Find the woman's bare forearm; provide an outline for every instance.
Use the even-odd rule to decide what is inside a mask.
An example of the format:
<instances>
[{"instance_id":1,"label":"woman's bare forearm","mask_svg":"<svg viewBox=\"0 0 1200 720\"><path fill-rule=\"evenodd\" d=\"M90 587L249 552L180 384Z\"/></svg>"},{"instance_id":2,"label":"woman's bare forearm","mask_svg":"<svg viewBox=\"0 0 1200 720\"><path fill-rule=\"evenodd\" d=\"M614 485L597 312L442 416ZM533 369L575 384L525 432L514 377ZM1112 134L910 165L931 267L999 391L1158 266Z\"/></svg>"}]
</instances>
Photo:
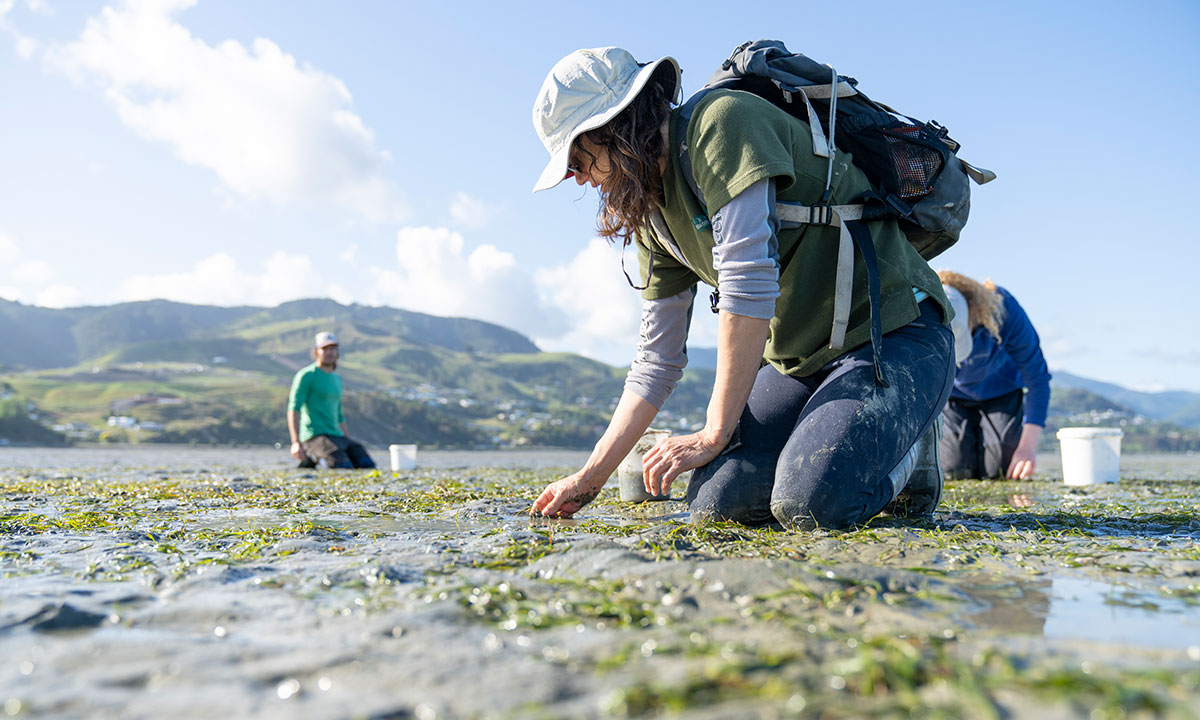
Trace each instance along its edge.
<instances>
[{"instance_id":1,"label":"woman's bare forearm","mask_svg":"<svg viewBox=\"0 0 1200 720\"><path fill-rule=\"evenodd\" d=\"M626 390L622 394L608 427L596 445L581 471L584 478L591 481L599 481L601 485L608 479L652 422L658 411L656 407L633 392Z\"/></svg>"},{"instance_id":2,"label":"woman's bare forearm","mask_svg":"<svg viewBox=\"0 0 1200 720\"><path fill-rule=\"evenodd\" d=\"M722 311L718 319L718 350L717 369L713 392L708 408L704 430L705 440L722 448L727 445L748 399L760 366L769 330L769 321L734 314Z\"/></svg>"}]
</instances>

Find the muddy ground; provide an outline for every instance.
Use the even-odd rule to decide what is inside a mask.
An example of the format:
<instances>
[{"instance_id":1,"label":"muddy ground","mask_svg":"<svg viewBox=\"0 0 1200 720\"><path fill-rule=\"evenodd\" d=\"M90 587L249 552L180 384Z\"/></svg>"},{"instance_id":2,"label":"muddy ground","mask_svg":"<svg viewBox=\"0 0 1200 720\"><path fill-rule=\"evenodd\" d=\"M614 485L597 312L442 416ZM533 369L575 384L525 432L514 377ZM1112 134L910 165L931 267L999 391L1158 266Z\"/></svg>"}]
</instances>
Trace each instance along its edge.
<instances>
[{"instance_id":1,"label":"muddy ground","mask_svg":"<svg viewBox=\"0 0 1200 720\"><path fill-rule=\"evenodd\" d=\"M408 472L304 472L285 468L132 466L12 468L0 471L0 712L19 717L535 718L682 715L689 717L924 717L1061 718L1200 717L1200 459L1146 465L1126 457L1120 484L1068 489L1053 473L1033 482L952 482L933 521L878 519L858 531L795 533L724 525L690 526L681 501L625 505L611 488L576 521L531 520L524 512L542 487L563 470L426 468Z\"/></svg>"}]
</instances>

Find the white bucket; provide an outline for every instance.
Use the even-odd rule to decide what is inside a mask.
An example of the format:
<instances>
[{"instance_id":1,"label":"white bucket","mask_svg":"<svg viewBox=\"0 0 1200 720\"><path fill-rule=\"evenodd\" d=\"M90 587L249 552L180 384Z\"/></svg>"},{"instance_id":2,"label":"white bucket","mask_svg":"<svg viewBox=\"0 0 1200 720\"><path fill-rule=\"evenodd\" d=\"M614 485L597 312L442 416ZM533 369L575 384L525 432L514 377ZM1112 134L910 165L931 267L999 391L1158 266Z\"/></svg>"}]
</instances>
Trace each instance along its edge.
<instances>
[{"instance_id":1,"label":"white bucket","mask_svg":"<svg viewBox=\"0 0 1200 720\"><path fill-rule=\"evenodd\" d=\"M1100 483L1117 483L1119 476L1120 443L1124 433L1119 429L1095 427L1061 428L1057 433L1060 444L1064 484L1076 486Z\"/></svg>"},{"instance_id":2,"label":"white bucket","mask_svg":"<svg viewBox=\"0 0 1200 720\"><path fill-rule=\"evenodd\" d=\"M653 495L645 491L643 469L644 455L662 440L670 436L670 431L664 430L648 429L637 442L632 450L621 463L618 467L617 474L619 485L619 500L627 502L642 502L650 500L664 500L669 499L669 494Z\"/></svg>"},{"instance_id":3,"label":"white bucket","mask_svg":"<svg viewBox=\"0 0 1200 720\"><path fill-rule=\"evenodd\" d=\"M417 450L418 446L415 444L391 444L389 448L390 462L392 471L410 470L416 467Z\"/></svg>"}]
</instances>

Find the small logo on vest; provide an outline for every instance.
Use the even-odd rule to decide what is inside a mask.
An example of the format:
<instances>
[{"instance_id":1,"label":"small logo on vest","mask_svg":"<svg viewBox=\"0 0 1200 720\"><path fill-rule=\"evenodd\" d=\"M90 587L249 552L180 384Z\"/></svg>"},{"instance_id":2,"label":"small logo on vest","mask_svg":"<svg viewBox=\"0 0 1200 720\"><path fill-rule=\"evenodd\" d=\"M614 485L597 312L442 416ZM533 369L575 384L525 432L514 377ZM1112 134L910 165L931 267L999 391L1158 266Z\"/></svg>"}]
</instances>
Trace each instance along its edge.
<instances>
[{"instance_id":1,"label":"small logo on vest","mask_svg":"<svg viewBox=\"0 0 1200 720\"><path fill-rule=\"evenodd\" d=\"M704 214L693 216L691 221L696 231L703 231L709 229L711 226L711 222Z\"/></svg>"}]
</instances>

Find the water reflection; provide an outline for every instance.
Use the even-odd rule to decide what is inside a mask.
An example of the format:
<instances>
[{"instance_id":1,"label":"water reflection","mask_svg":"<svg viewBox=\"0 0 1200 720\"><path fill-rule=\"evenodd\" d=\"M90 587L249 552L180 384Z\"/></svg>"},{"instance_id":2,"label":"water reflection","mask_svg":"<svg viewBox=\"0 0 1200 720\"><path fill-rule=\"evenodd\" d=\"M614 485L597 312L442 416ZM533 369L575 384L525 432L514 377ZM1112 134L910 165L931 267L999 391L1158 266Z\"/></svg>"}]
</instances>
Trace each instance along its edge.
<instances>
[{"instance_id":1,"label":"water reflection","mask_svg":"<svg viewBox=\"0 0 1200 720\"><path fill-rule=\"evenodd\" d=\"M977 626L1009 633L1039 634L1051 640L1077 640L1114 645L1171 649L1189 649L1200 645L1200 607L1185 601L1132 587L1077 577L1056 576L1046 580L1018 583L973 584L966 592L988 608L971 616Z\"/></svg>"},{"instance_id":2,"label":"water reflection","mask_svg":"<svg viewBox=\"0 0 1200 720\"><path fill-rule=\"evenodd\" d=\"M967 592L973 599L985 605L987 609L974 615L973 620L978 626L1010 632L1029 634L1042 634L1046 618L1050 611L1050 581L1015 583L1002 581L993 584L981 583L972 585Z\"/></svg>"},{"instance_id":3,"label":"water reflection","mask_svg":"<svg viewBox=\"0 0 1200 720\"><path fill-rule=\"evenodd\" d=\"M1145 592L1129 586L1116 585L1092 580L1061 576L1053 579L1051 604L1044 631L1046 637L1080 639L1115 644L1185 649L1200 644L1200 608L1178 599Z\"/></svg>"},{"instance_id":4,"label":"water reflection","mask_svg":"<svg viewBox=\"0 0 1200 720\"><path fill-rule=\"evenodd\" d=\"M1031 507L1036 503L1028 494L1012 494L1009 499L1009 504L1015 508L1026 508Z\"/></svg>"}]
</instances>

